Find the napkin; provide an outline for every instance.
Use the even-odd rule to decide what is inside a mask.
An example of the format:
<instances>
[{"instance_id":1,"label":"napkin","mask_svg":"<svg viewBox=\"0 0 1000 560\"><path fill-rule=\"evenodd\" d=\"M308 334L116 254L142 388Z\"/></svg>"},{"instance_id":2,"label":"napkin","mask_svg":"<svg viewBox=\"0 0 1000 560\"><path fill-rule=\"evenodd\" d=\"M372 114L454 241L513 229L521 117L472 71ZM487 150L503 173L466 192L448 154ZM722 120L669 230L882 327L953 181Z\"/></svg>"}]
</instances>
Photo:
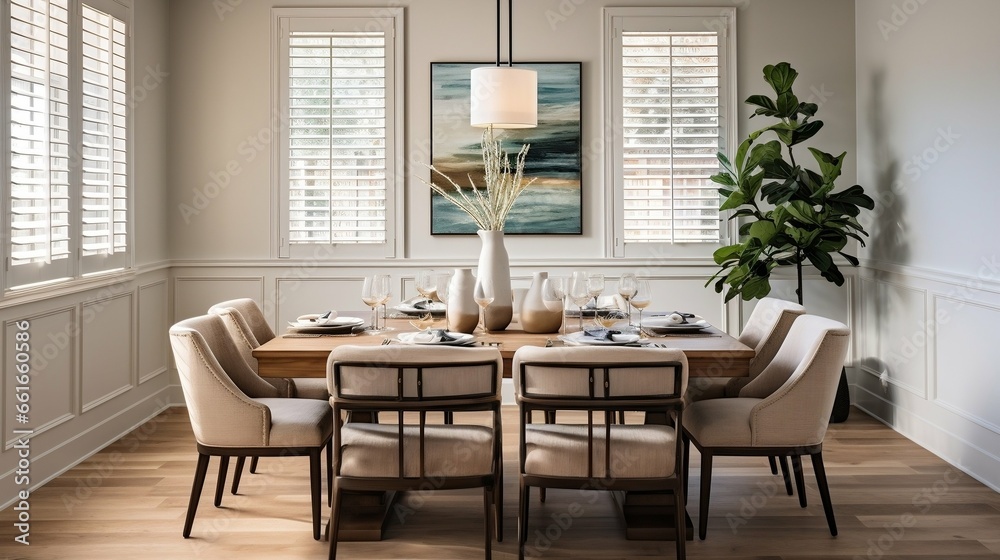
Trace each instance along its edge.
<instances>
[{"instance_id":1,"label":"napkin","mask_svg":"<svg viewBox=\"0 0 1000 560\"><path fill-rule=\"evenodd\" d=\"M583 331L585 336L600 340L612 340L612 335L617 334L621 334L621 331L615 330L611 330L601 327L585 327Z\"/></svg>"},{"instance_id":2,"label":"napkin","mask_svg":"<svg viewBox=\"0 0 1000 560\"><path fill-rule=\"evenodd\" d=\"M332 310L325 313L319 314L307 314L297 317L296 321L300 324L314 323L318 326L324 326L329 323L332 323L338 316L337 312Z\"/></svg>"},{"instance_id":3,"label":"napkin","mask_svg":"<svg viewBox=\"0 0 1000 560\"><path fill-rule=\"evenodd\" d=\"M410 343L429 343L446 342L458 340L458 338L452 336L442 329L429 329L425 331L408 333L400 333L398 336L399 340Z\"/></svg>"}]
</instances>

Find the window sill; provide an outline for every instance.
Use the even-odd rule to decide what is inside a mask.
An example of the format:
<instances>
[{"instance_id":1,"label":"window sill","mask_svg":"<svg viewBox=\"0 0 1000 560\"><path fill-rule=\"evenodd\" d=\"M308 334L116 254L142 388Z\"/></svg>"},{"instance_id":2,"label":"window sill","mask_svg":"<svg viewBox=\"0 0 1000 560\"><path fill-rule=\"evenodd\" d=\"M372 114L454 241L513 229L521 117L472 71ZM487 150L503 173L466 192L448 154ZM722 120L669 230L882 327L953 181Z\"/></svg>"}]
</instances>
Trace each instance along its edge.
<instances>
[{"instance_id":1,"label":"window sill","mask_svg":"<svg viewBox=\"0 0 1000 560\"><path fill-rule=\"evenodd\" d=\"M0 310L44 300L48 300L81 292L121 285L133 281L137 275L136 268L127 268L105 273L96 273L83 278L79 278L20 289L7 290L0 301ZM114 295L120 290L109 290L108 296ZM102 299L102 295L99 294L92 299Z\"/></svg>"}]
</instances>

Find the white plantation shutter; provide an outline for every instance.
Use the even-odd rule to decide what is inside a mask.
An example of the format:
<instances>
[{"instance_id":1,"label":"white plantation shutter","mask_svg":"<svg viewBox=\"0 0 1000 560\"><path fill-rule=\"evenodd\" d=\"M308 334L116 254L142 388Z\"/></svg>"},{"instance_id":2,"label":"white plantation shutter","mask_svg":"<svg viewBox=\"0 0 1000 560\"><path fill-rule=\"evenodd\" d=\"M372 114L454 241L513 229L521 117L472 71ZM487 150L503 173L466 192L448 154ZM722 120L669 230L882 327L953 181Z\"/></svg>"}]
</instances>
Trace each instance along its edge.
<instances>
[{"instance_id":1,"label":"white plantation shutter","mask_svg":"<svg viewBox=\"0 0 1000 560\"><path fill-rule=\"evenodd\" d=\"M82 8L82 76L81 217L82 226L81 249L84 273L121 266L127 249L128 179L127 142L126 22L84 4Z\"/></svg>"},{"instance_id":2,"label":"white plantation shutter","mask_svg":"<svg viewBox=\"0 0 1000 560\"><path fill-rule=\"evenodd\" d=\"M70 276L72 272L70 237L70 187L69 22L67 0L12 0L10 7L10 181L9 210L10 240L7 284L14 285L45 281Z\"/></svg>"},{"instance_id":3,"label":"white plantation shutter","mask_svg":"<svg viewBox=\"0 0 1000 560\"><path fill-rule=\"evenodd\" d=\"M129 193L127 88L127 8L111 0L12 0L10 4L9 170L10 188L7 194L9 237L5 289L125 267L129 265L128 220Z\"/></svg>"},{"instance_id":4,"label":"white plantation shutter","mask_svg":"<svg viewBox=\"0 0 1000 560\"><path fill-rule=\"evenodd\" d=\"M625 256L629 244L718 244L723 238L724 228L720 219L718 187L709 178L720 170L716 155L717 151L729 152L729 75L726 33L705 23L715 21L704 17L622 17L614 19L612 90L616 133L613 165L616 203L615 255Z\"/></svg>"},{"instance_id":5,"label":"white plantation shutter","mask_svg":"<svg viewBox=\"0 0 1000 560\"><path fill-rule=\"evenodd\" d=\"M284 63L279 70L280 111L287 119L279 150L281 201L279 256L311 255L319 245L336 246L338 254L379 256L392 254L395 187L398 149L400 87L402 83L396 67L397 38L394 17L371 17L372 11L360 11L368 17L279 17L278 24L281 36L279 57ZM351 14L357 9L319 9L312 13Z\"/></svg>"}]
</instances>

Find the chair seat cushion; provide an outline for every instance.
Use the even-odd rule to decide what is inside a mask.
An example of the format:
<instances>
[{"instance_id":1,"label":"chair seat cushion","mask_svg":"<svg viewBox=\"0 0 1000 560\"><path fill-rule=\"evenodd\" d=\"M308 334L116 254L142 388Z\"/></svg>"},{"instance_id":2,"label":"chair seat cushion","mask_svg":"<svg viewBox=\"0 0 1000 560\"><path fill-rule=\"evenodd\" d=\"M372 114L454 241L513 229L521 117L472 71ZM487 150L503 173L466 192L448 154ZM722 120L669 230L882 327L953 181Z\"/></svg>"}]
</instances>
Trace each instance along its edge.
<instances>
[{"instance_id":1,"label":"chair seat cushion","mask_svg":"<svg viewBox=\"0 0 1000 560\"><path fill-rule=\"evenodd\" d=\"M304 399L317 399L327 401L330 396L325 378L295 378L291 380L294 385L294 397Z\"/></svg>"},{"instance_id":2,"label":"chair seat cushion","mask_svg":"<svg viewBox=\"0 0 1000 560\"><path fill-rule=\"evenodd\" d=\"M672 427L663 425L616 425L611 426L611 474L605 472L605 427L601 425L594 426L593 465L593 476L600 478L608 476L616 478L659 478L673 476L675 464L675 432ZM533 424L525 427L526 453L524 471L528 475L583 478L588 478L587 450L588 446L588 430L586 425L562 424Z\"/></svg>"},{"instance_id":3,"label":"chair seat cushion","mask_svg":"<svg viewBox=\"0 0 1000 560\"><path fill-rule=\"evenodd\" d=\"M326 401L288 398L262 398L254 400L267 406L271 413L271 425L269 437L269 447L309 447L322 445L332 431L332 409Z\"/></svg>"},{"instance_id":4,"label":"chair seat cushion","mask_svg":"<svg viewBox=\"0 0 1000 560\"><path fill-rule=\"evenodd\" d=\"M493 473L493 439L492 430L482 426L460 425L425 425L425 476L480 476ZM372 478L398 478L398 424L348 423L341 430L341 451L340 476ZM403 440L404 454L404 476L410 478L420 477L420 449L419 426L407 424L404 428Z\"/></svg>"},{"instance_id":5,"label":"chair seat cushion","mask_svg":"<svg viewBox=\"0 0 1000 560\"><path fill-rule=\"evenodd\" d=\"M755 398L722 398L696 402L685 408L683 415L683 425L687 432L702 446L715 447L744 447L751 446L752 438L750 423L751 410L762 400Z\"/></svg>"},{"instance_id":6,"label":"chair seat cushion","mask_svg":"<svg viewBox=\"0 0 1000 560\"><path fill-rule=\"evenodd\" d=\"M733 378L721 377L691 377L687 389L684 395L685 404L688 404L699 401L726 397L726 391L727 383Z\"/></svg>"}]
</instances>

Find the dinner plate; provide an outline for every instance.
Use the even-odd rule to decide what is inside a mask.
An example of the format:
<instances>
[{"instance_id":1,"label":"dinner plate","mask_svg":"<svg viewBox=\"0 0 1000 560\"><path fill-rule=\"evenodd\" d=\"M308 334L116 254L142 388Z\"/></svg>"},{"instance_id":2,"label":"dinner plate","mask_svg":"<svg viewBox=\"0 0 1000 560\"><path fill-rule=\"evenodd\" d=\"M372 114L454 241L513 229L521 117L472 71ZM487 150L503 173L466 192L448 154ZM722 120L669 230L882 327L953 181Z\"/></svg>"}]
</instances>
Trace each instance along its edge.
<instances>
[{"instance_id":1,"label":"dinner plate","mask_svg":"<svg viewBox=\"0 0 1000 560\"><path fill-rule=\"evenodd\" d=\"M440 302L432 302L425 307L427 308L418 308L408 303L400 303L392 309L406 314L419 315L430 313L433 315L443 315L446 310L445 304Z\"/></svg>"},{"instance_id":2,"label":"dinner plate","mask_svg":"<svg viewBox=\"0 0 1000 560\"><path fill-rule=\"evenodd\" d=\"M456 340L438 341L437 342L408 340L407 338L418 333L401 333L397 336L397 340L402 344L423 345L459 346L470 345L474 340L474 335L465 333L455 332L447 332L448 336Z\"/></svg>"},{"instance_id":3,"label":"dinner plate","mask_svg":"<svg viewBox=\"0 0 1000 560\"><path fill-rule=\"evenodd\" d=\"M600 339L595 337L589 336L582 332L576 332L566 335L562 335L557 338L568 344L573 345L613 346L636 345L642 345L647 344L652 341L647 339L629 340L625 340L617 341L605 339Z\"/></svg>"},{"instance_id":4,"label":"dinner plate","mask_svg":"<svg viewBox=\"0 0 1000 560\"><path fill-rule=\"evenodd\" d=\"M328 320L323 324L311 321L297 321L288 323L290 331L304 333L317 333L348 332L355 328L364 324L365 320L355 317L337 317L336 319Z\"/></svg>"},{"instance_id":5,"label":"dinner plate","mask_svg":"<svg viewBox=\"0 0 1000 560\"><path fill-rule=\"evenodd\" d=\"M687 318L687 322L678 324L669 321L668 317L652 317L644 319L641 326L657 334L692 332L697 332L705 329L711 327L711 324L701 317L696 316L693 318Z\"/></svg>"}]
</instances>

